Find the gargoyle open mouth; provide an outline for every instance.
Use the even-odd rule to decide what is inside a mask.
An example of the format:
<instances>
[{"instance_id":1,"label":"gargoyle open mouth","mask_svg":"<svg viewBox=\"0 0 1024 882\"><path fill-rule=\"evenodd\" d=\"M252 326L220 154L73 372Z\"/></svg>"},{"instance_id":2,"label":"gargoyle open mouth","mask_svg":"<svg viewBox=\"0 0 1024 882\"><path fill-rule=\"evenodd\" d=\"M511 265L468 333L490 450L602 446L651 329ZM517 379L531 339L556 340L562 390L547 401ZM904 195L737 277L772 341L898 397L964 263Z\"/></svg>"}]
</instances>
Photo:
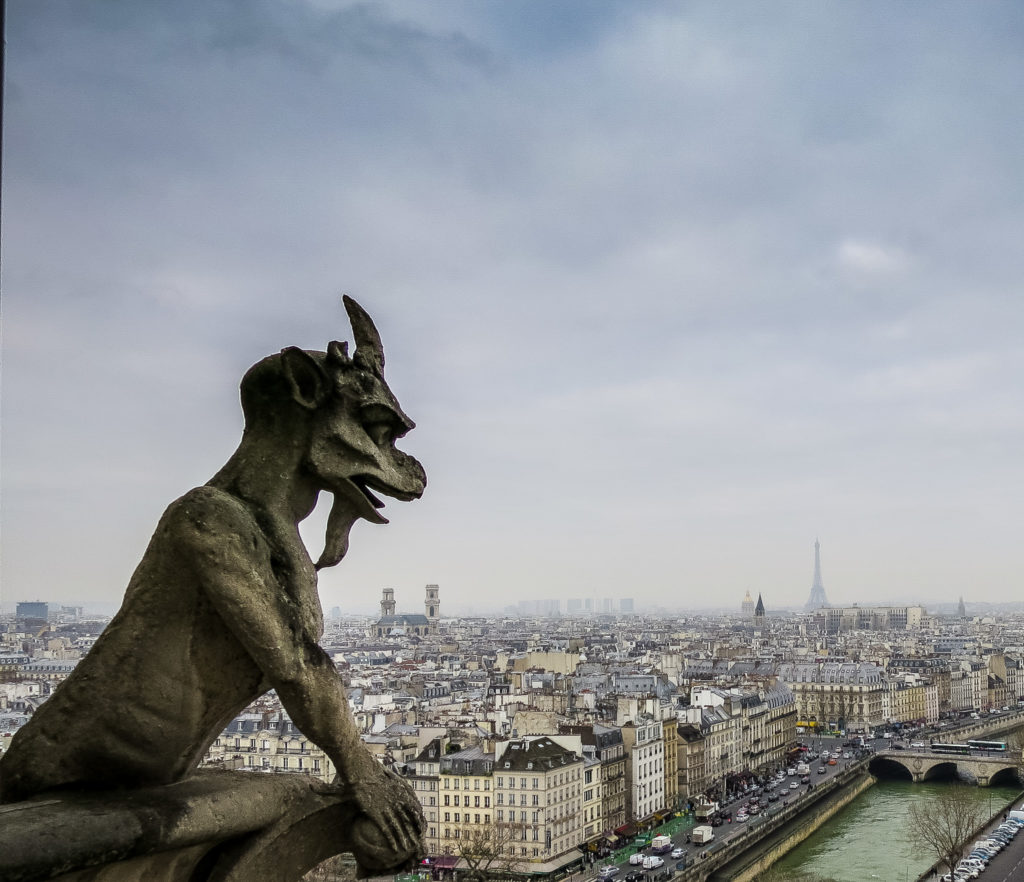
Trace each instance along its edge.
<instances>
[{"instance_id":1,"label":"gargoyle open mouth","mask_svg":"<svg viewBox=\"0 0 1024 882\"><path fill-rule=\"evenodd\" d=\"M408 501L418 498L423 489L409 491L394 487L371 475L355 475L339 480L330 488L336 498L328 517L325 549L316 565L318 570L338 563L347 551L349 531L355 519L361 518L376 524L387 524L388 520L379 511L385 504L373 490L400 501Z\"/></svg>"},{"instance_id":2,"label":"gargoyle open mouth","mask_svg":"<svg viewBox=\"0 0 1024 882\"><path fill-rule=\"evenodd\" d=\"M419 497L420 493L400 489L385 483L379 479L368 475L355 475L348 478L344 483L351 484L358 494L352 494L353 499L357 502L359 516L374 523L385 524L389 521L377 511L384 508L385 504L373 491L377 492L399 501L411 501Z\"/></svg>"}]
</instances>

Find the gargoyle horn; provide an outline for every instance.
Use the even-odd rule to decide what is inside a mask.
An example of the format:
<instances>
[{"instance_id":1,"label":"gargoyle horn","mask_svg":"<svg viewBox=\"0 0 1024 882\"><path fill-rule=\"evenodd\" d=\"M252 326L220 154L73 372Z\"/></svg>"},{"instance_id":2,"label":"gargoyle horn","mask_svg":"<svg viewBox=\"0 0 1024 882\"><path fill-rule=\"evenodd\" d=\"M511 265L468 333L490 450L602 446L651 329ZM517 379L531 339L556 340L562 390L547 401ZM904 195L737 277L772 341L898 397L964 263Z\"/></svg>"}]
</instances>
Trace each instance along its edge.
<instances>
[{"instance_id":1,"label":"gargoyle horn","mask_svg":"<svg viewBox=\"0 0 1024 882\"><path fill-rule=\"evenodd\" d=\"M378 332L368 314L349 295L343 295L343 301L351 323L356 345L356 351L354 357L361 356L382 375L385 361L381 340Z\"/></svg>"}]
</instances>

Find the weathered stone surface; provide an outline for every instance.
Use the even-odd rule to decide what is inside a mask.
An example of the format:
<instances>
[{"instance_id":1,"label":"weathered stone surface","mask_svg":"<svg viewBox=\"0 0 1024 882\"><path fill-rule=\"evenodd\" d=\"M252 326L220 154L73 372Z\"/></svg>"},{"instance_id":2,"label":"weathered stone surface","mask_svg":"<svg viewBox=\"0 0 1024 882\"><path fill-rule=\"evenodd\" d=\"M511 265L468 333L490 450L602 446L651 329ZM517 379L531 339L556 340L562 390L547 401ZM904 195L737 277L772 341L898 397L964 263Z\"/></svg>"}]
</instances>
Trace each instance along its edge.
<instances>
[{"instance_id":1,"label":"weathered stone surface","mask_svg":"<svg viewBox=\"0 0 1024 882\"><path fill-rule=\"evenodd\" d=\"M355 830L367 823L358 806L335 788L298 776L251 774L203 770L177 784L119 792L74 792L32 799L0 807L0 879L4 882L33 882L46 879L75 880L146 880L152 882L192 879L228 881L248 879L295 879L330 855L357 847ZM377 870L379 864L369 864L363 871Z\"/></svg>"},{"instance_id":2,"label":"weathered stone surface","mask_svg":"<svg viewBox=\"0 0 1024 882\"><path fill-rule=\"evenodd\" d=\"M407 784L372 759L360 741L338 673L319 645L323 627L315 570L338 563L347 551L349 530L357 519L386 524L373 490L405 501L420 497L426 483L421 465L393 444L413 427L383 379L383 347L371 320L353 300L345 299L357 346L350 359L346 344L330 343L326 353L289 348L256 364L242 379L241 394L246 426L238 450L210 481L173 502L165 512L128 587L120 611L70 677L15 736L0 763L0 803L14 803L58 790L134 790L185 781L229 720L262 693L274 688L298 728L329 755L340 773L335 798L357 807L347 815L376 832L358 859L377 870L403 864L417 853L423 823L418 804ZM321 490L333 494L325 548L315 566L302 542L296 525L313 510Z\"/></svg>"}]
</instances>

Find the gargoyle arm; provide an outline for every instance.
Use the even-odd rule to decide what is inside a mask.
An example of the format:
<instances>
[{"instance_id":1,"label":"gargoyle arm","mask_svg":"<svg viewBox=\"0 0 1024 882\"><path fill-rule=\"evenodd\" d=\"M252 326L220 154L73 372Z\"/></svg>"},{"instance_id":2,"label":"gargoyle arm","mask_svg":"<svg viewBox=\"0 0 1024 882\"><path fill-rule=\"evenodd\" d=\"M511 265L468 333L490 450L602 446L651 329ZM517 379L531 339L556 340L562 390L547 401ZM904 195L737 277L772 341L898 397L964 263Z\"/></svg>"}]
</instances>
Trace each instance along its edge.
<instances>
[{"instance_id":1,"label":"gargoyle arm","mask_svg":"<svg viewBox=\"0 0 1024 882\"><path fill-rule=\"evenodd\" d=\"M187 506L179 536L186 559L190 560L210 602L276 691L294 723L303 734L323 749L335 764L341 780L396 850L415 851L421 824L418 805L405 798L406 785L385 770L362 745L339 675L332 661L303 624L297 607L274 578L266 545L260 541L257 526L239 504L210 499Z\"/></svg>"}]
</instances>

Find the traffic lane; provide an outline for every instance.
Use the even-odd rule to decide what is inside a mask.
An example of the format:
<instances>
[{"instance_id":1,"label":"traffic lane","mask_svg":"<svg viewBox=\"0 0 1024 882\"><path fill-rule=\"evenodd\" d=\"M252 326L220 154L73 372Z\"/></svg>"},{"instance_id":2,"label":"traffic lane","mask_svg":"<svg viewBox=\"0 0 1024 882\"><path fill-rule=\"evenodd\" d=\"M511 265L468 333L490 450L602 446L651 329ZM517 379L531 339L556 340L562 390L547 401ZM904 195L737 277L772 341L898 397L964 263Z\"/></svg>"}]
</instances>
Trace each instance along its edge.
<instances>
[{"instance_id":1,"label":"traffic lane","mask_svg":"<svg viewBox=\"0 0 1024 882\"><path fill-rule=\"evenodd\" d=\"M826 766L827 771L825 775L817 775L815 766L809 784L798 784L797 790L789 787L795 778L788 777L774 789L781 795L779 801L773 803L769 802L760 814L749 817L747 821L742 823L735 820L736 812L740 806L749 801L747 796L734 801L724 808L733 813L733 821L714 828L715 842L726 844L745 832L749 825L759 823L759 819L773 816L787 806L792 805L803 798L817 786L833 778L844 769L846 763L852 763L853 759L840 761L836 766ZM712 843L702 844L684 844L690 855L698 855L709 848Z\"/></svg>"}]
</instances>

